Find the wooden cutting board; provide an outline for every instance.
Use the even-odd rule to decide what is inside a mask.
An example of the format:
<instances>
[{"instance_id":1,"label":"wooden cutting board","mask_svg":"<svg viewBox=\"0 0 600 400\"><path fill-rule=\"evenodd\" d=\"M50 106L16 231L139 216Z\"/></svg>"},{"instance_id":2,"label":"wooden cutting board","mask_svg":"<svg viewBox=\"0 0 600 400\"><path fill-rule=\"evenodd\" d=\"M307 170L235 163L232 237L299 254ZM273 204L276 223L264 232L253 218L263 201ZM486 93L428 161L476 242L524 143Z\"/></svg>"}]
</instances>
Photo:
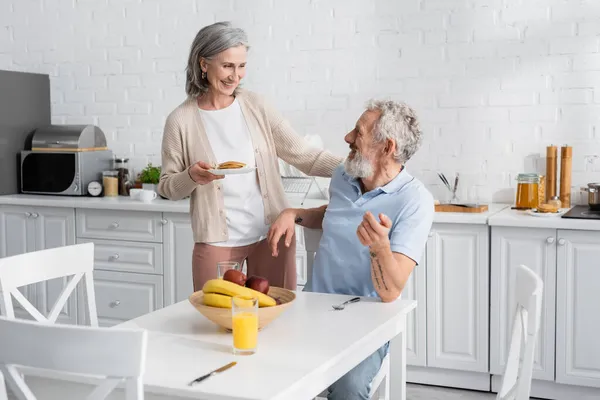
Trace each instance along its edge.
<instances>
[{"instance_id":1,"label":"wooden cutting board","mask_svg":"<svg viewBox=\"0 0 600 400\"><path fill-rule=\"evenodd\" d=\"M435 206L435 212L448 212L471 213L480 213L488 211L488 205L480 205L476 207L463 207L450 204L439 204Z\"/></svg>"}]
</instances>

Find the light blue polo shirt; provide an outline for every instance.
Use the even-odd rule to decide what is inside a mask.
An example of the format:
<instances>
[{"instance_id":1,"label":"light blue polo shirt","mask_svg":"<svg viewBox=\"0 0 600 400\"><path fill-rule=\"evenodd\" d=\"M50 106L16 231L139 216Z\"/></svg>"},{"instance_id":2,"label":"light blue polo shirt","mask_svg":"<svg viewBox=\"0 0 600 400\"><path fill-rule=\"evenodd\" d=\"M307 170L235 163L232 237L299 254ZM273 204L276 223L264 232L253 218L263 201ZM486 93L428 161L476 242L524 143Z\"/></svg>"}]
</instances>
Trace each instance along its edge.
<instances>
[{"instance_id":1,"label":"light blue polo shirt","mask_svg":"<svg viewBox=\"0 0 600 400\"><path fill-rule=\"evenodd\" d=\"M389 236L392 251L406 255L418 264L423 254L434 216L434 202L431 194L420 181L413 177L404 169L388 184L363 194L358 180L349 176L342 165L335 170L330 185L330 201L323 220L323 233L316 256L311 277L305 287L306 291L378 297L372 282L369 249L361 244L356 233L366 211L370 211L379 221L379 212L387 215L393 223Z\"/></svg>"}]
</instances>

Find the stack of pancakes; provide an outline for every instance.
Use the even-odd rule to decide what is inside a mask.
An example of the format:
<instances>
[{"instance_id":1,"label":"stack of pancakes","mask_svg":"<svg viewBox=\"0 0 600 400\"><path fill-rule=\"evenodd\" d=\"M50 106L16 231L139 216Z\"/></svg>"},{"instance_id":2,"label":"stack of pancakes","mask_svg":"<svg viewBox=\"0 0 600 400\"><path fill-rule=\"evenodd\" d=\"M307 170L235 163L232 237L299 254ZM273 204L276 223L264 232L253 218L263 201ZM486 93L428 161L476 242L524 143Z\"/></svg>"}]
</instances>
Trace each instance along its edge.
<instances>
[{"instance_id":1,"label":"stack of pancakes","mask_svg":"<svg viewBox=\"0 0 600 400\"><path fill-rule=\"evenodd\" d=\"M245 167L246 165L245 163L234 161L227 161L220 164L218 164L217 169L237 169Z\"/></svg>"}]
</instances>

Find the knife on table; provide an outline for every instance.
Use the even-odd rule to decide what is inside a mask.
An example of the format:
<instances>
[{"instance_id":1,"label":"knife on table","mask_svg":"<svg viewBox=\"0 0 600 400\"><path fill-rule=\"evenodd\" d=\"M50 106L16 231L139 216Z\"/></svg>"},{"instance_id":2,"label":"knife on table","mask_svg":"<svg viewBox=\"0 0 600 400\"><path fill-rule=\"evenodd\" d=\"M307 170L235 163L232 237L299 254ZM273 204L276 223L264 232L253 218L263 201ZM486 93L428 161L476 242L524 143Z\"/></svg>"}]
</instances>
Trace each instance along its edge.
<instances>
[{"instance_id":1,"label":"knife on table","mask_svg":"<svg viewBox=\"0 0 600 400\"><path fill-rule=\"evenodd\" d=\"M193 386L193 385L206 379L214 375L222 372L236 365L238 363L236 362L232 362L224 366L210 372L209 373L199 377L189 383L189 386Z\"/></svg>"}]
</instances>

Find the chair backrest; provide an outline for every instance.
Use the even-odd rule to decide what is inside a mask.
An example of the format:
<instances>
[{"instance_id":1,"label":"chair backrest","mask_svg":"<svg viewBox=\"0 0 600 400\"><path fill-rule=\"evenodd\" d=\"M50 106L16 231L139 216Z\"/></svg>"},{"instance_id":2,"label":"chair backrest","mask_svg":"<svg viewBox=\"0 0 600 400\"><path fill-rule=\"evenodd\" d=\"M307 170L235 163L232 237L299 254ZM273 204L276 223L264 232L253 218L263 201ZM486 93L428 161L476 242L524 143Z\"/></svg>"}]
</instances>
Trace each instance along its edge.
<instances>
[{"instance_id":1,"label":"chair backrest","mask_svg":"<svg viewBox=\"0 0 600 400\"><path fill-rule=\"evenodd\" d=\"M91 326L98 326L97 314L93 281L94 253L94 243L86 243L27 253L15 256L0 259L0 314L10 318L15 318L12 297L35 319L40 322L55 322L68 299L75 289L82 278L84 281L88 316ZM28 301L17 288L49 280L68 276L72 277L59 296L47 317L43 315Z\"/></svg>"},{"instance_id":2,"label":"chair backrest","mask_svg":"<svg viewBox=\"0 0 600 400\"><path fill-rule=\"evenodd\" d=\"M6 390L4 380L3 375L0 371L0 400L8 400L8 398Z\"/></svg>"},{"instance_id":3,"label":"chair backrest","mask_svg":"<svg viewBox=\"0 0 600 400\"><path fill-rule=\"evenodd\" d=\"M143 330L132 330L51 324L41 324L33 321L9 319L0 316L0 368L5 375L7 383L19 400L35 400L36 398L26 384L16 366L23 366L51 370L66 374L83 374L107 377L102 384L98 385L86 399L93 400L105 399L120 382L125 382L126 400L143 400L143 385L142 376L144 372L147 343L147 332Z\"/></svg>"},{"instance_id":4,"label":"chair backrest","mask_svg":"<svg viewBox=\"0 0 600 400\"><path fill-rule=\"evenodd\" d=\"M516 289L514 294L516 302L516 308L513 322L510 346L501 388L497 396L497 400L506 400L510 399L521 400L529 400L533 368L535 345L540 326L541 311L543 288L543 282L537 274L524 265L519 265L516 272Z\"/></svg>"}]
</instances>

